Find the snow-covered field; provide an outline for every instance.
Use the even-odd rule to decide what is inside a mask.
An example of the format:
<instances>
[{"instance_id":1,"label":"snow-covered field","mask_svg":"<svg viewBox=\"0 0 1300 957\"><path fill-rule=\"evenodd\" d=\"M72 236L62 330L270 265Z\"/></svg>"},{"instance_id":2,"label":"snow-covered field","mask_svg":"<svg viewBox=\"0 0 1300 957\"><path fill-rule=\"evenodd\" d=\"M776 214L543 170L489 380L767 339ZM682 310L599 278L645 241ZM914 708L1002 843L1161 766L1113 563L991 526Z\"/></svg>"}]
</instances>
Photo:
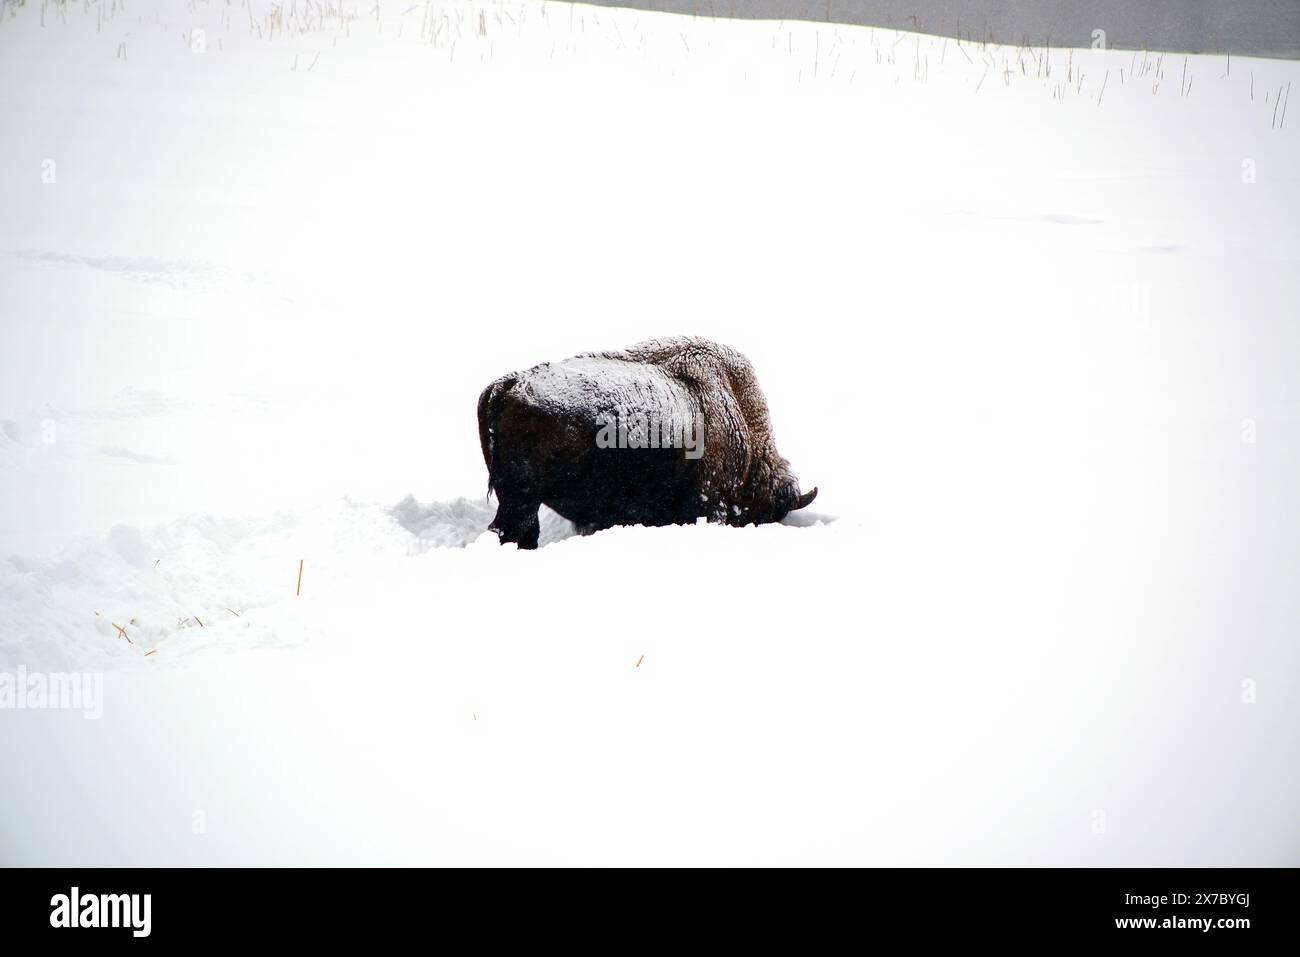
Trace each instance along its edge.
<instances>
[{"instance_id":1,"label":"snow-covered field","mask_svg":"<svg viewBox=\"0 0 1300 957\"><path fill-rule=\"evenodd\" d=\"M1300 864L1300 323L1300 113L1286 116L1294 61L989 46L863 28L704 19L523 0L463 2L300 3L27 2L0 15L0 705L6 674L102 674L102 718L73 709L0 709L1 864ZM535 554L495 545L473 407L480 388L509 369L672 333L711 336L749 355L770 399L779 446L818 501L797 525L613 530L583 539L551 514Z\"/></svg>"}]
</instances>

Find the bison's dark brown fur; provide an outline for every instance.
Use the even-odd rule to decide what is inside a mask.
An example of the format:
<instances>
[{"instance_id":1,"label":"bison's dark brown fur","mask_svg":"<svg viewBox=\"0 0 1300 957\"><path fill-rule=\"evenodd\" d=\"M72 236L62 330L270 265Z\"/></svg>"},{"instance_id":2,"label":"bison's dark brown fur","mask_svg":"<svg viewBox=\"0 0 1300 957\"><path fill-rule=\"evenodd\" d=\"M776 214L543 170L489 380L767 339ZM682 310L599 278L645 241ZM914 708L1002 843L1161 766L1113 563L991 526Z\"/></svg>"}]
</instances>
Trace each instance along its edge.
<instances>
[{"instance_id":1,"label":"bison's dark brown fur","mask_svg":"<svg viewBox=\"0 0 1300 957\"><path fill-rule=\"evenodd\" d=\"M539 531L537 509L544 503L586 532L621 524L665 525L695 522L699 518L736 525L772 522L811 502L817 489L803 496L787 461L776 452L766 401L748 359L730 348L701 338L675 337L647 341L621 351L590 353L500 377L481 393L478 403L479 432L491 489L500 503L492 525L502 542L535 549ZM686 448L601 448L597 441L603 421L640 415L665 422L702 421L702 453L687 454Z\"/></svg>"}]
</instances>

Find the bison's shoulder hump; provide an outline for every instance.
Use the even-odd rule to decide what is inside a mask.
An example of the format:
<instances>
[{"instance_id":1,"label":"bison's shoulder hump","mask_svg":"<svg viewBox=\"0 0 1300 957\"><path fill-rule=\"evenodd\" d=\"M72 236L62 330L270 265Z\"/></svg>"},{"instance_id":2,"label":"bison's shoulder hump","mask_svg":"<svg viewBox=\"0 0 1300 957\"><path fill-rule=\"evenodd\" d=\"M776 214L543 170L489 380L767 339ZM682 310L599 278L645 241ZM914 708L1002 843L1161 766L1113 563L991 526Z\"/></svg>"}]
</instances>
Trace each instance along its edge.
<instances>
[{"instance_id":1,"label":"bison's shoulder hump","mask_svg":"<svg viewBox=\"0 0 1300 957\"><path fill-rule=\"evenodd\" d=\"M728 346L702 337L676 336L646 340L625 349L583 354L580 358L607 358L660 367L679 378L698 383L730 381L748 383L755 379L754 371L749 361L743 354Z\"/></svg>"}]
</instances>

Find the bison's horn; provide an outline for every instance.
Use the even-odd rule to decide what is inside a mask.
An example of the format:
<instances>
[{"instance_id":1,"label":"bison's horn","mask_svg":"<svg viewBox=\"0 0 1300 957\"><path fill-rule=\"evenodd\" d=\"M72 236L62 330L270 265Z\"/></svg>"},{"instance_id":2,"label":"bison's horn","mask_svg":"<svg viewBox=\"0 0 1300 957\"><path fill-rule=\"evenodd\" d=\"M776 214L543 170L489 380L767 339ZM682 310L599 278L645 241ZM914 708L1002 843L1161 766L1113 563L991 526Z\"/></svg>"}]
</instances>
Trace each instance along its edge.
<instances>
[{"instance_id":1,"label":"bison's horn","mask_svg":"<svg viewBox=\"0 0 1300 957\"><path fill-rule=\"evenodd\" d=\"M815 487L811 491L799 497L794 505L792 510L797 510L807 507L816 497L819 489Z\"/></svg>"}]
</instances>

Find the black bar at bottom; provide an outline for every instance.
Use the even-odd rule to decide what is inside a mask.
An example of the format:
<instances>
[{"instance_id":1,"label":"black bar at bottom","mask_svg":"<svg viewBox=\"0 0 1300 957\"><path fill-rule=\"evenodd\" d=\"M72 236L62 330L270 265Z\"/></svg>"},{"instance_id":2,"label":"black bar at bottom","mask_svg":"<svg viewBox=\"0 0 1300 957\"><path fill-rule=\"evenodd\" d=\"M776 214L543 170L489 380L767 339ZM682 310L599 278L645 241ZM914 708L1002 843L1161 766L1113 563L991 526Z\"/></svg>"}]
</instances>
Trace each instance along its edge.
<instances>
[{"instance_id":1,"label":"black bar at bottom","mask_svg":"<svg viewBox=\"0 0 1300 957\"><path fill-rule=\"evenodd\" d=\"M1296 937L1298 873L1295 869L1038 869L687 871L624 871L595 874L581 870L560 874L506 871L286 869L30 869L0 871L0 924L6 945L113 942L198 942L208 945L255 942L336 945L346 939L401 943L413 932L435 933L452 946L466 934L490 935L494 944L513 931L536 946L584 940L633 943L689 927L721 944L753 939L767 946L812 946L837 939L868 941L902 935L911 940L1075 942L1100 939L1148 944L1206 939L1222 944ZM680 939L682 945L703 943L703 939Z\"/></svg>"}]
</instances>

